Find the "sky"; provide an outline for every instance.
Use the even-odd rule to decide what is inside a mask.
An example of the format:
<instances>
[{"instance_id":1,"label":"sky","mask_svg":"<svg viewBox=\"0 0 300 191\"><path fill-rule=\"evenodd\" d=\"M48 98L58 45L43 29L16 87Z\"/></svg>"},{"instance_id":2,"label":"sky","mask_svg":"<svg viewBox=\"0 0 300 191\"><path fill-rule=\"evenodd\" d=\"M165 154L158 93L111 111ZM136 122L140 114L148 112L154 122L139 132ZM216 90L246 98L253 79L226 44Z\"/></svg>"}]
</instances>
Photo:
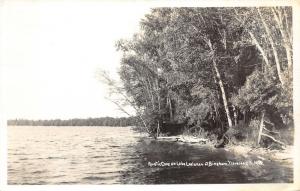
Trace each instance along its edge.
<instances>
[{"instance_id":1,"label":"sky","mask_svg":"<svg viewBox=\"0 0 300 191\"><path fill-rule=\"evenodd\" d=\"M106 87L96 78L97 69L109 70L112 74L116 74L117 69L120 65L121 54L117 52L114 45L117 39L130 38L134 33L139 31L139 21L145 14L150 12L150 7L157 4L139 3L135 1L123 1L69 0L57 0L53 1L43 0L10 0L0 1L0 105L1 117L9 119L21 118L32 119L52 119L57 118L66 119L110 116L115 117L127 115L119 111L116 106L105 98L108 94ZM201 6L219 6L221 1L213 1L201 2ZM186 1L176 5L178 6L187 6ZM195 2L195 7L200 4ZM248 6L253 4L248 1Z\"/></svg>"},{"instance_id":2,"label":"sky","mask_svg":"<svg viewBox=\"0 0 300 191\"><path fill-rule=\"evenodd\" d=\"M77 118L100 117L108 116L117 117L126 115L117 109L115 105L105 98L108 94L106 87L96 78L98 69L103 69L115 74L120 64L121 53L116 51L115 42L121 38L130 38L134 32L139 32L139 21L151 9L143 5L138 5L131 3L107 3L90 1L86 3L82 2L67 3L59 2L38 2L33 1L29 3L6 3L2 8L0 55L1 59L1 93L4 111L7 119L23 118L30 119L52 119L59 118L64 119Z\"/></svg>"}]
</instances>

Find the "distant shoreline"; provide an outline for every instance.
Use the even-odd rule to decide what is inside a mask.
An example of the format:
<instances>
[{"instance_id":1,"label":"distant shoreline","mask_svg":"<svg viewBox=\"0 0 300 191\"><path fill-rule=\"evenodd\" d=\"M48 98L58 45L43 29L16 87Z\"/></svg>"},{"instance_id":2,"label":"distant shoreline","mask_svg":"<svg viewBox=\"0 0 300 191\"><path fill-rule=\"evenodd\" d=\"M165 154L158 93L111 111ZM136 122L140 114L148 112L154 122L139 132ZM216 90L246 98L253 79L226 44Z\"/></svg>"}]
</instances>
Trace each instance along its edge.
<instances>
[{"instance_id":1,"label":"distant shoreline","mask_svg":"<svg viewBox=\"0 0 300 191\"><path fill-rule=\"evenodd\" d=\"M110 117L102 117L98 118L93 118L81 119L77 118L64 120L60 119L42 120L37 120L21 119L7 120L7 125L10 126L112 126L117 127L132 126L136 125L136 117L122 117L118 118Z\"/></svg>"},{"instance_id":2,"label":"distant shoreline","mask_svg":"<svg viewBox=\"0 0 300 191\"><path fill-rule=\"evenodd\" d=\"M7 125L7 127L26 127L24 128L29 127L47 127L51 128L60 127L62 128L67 127L110 127L114 128L121 127L137 127L135 126L107 126L109 125L105 126L100 126L92 125L94 126L89 125L91 126L83 125L79 125L73 126L75 125L71 126L70 125L62 126L54 126L38 125Z\"/></svg>"}]
</instances>

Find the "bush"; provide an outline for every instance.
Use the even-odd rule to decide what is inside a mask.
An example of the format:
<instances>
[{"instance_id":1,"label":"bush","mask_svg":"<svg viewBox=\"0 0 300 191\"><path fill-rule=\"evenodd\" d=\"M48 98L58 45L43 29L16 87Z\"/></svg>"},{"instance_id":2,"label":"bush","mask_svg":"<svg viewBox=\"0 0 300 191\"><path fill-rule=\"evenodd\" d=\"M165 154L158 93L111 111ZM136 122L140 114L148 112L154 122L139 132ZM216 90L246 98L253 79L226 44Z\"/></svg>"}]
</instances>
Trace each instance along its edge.
<instances>
[{"instance_id":1,"label":"bush","mask_svg":"<svg viewBox=\"0 0 300 191\"><path fill-rule=\"evenodd\" d=\"M217 142L217 137L219 136L211 132L207 131L201 127L199 126L195 126L191 128L184 131L183 134L184 135L189 136L193 136L198 138L207 139L209 143L213 144L214 146Z\"/></svg>"},{"instance_id":2,"label":"bush","mask_svg":"<svg viewBox=\"0 0 300 191\"><path fill-rule=\"evenodd\" d=\"M238 144L245 143L243 144L254 146L256 142L258 132L260 121L255 119L252 119L248 125L247 125L243 123L237 124L239 125L234 126L227 131L226 134L229 139L229 143L232 144Z\"/></svg>"}]
</instances>

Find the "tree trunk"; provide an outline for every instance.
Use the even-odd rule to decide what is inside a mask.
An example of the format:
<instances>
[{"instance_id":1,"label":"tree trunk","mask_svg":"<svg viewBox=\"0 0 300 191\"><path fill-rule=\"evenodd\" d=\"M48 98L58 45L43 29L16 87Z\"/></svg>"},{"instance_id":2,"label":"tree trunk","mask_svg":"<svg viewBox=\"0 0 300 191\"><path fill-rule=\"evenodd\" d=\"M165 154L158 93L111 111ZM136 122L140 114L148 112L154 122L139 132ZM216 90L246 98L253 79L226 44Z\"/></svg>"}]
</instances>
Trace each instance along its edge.
<instances>
[{"instance_id":1,"label":"tree trunk","mask_svg":"<svg viewBox=\"0 0 300 191\"><path fill-rule=\"evenodd\" d=\"M158 108L158 120L157 133L157 137L159 136L160 126L160 120L162 119L161 112L161 104L160 89L159 84L159 80L157 77L156 82L156 90L157 94Z\"/></svg>"},{"instance_id":2,"label":"tree trunk","mask_svg":"<svg viewBox=\"0 0 300 191\"><path fill-rule=\"evenodd\" d=\"M217 66L215 59L213 59L213 66L215 70L218 80L219 86L221 91L224 107L226 114L229 128L233 127L232 126L232 122L229 111L227 99L224 86L218 69Z\"/></svg>"},{"instance_id":3,"label":"tree trunk","mask_svg":"<svg viewBox=\"0 0 300 191\"><path fill-rule=\"evenodd\" d=\"M288 17L286 10L286 8L284 8L283 11L284 16L285 20L285 26L284 26L286 30L287 37L290 43L291 42L292 44L293 40L292 36L293 30L292 32L292 27L289 26Z\"/></svg>"},{"instance_id":4,"label":"tree trunk","mask_svg":"<svg viewBox=\"0 0 300 191\"><path fill-rule=\"evenodd\" d=\"M232 128L232 121L230 115L227 99L224 86L221 77L219 70L217 66L216 59L215 60L215 55L211 56L213 57L212 61L213 63L213 67L215 71L217 79L218 79L218 83L221 91L224 107L226 114L229 128ZM204 40L207 44L209 47L211 52L214 54L214 51L210 40L206 38L204 38Z\"/></svg>"},{"instance_id":5,"label":"tree trunk","mask_svg":"<svg viewBox=\"0 0 300 191\"><path fill-rule=\"evenodd\" d=\"M172 104L169 92L168 95L168 97L167 98L169 107L170 117L170 121L173 121L173 113Z\"/></svg>"},{"instance_id":6,"label":"tree trunk","mask_svg":"<svg viewBox=\"0 0 300 191\"><path fill-rule=\"evenodd\" d=\"M267 35L267 38L270 43L273 53L273 54L275 61L276 66L279 80L282 86L284 85L284 83L282 79L282 75L280 63L278 56L277 50L276 49L275 44L272 38L272 35L269 28L266 23L261 13L259 8L257 8L257 10L262 22Z\"/></svg>"},{"instance_id":7,"label":"tree trunk","mask_svg":"<svg viewBox=\"0 0 300 191\"><path fill-rule=\"evenodd\" d=\"M236 109L234 105L233 108L234 118L234 122L235 126L237 125L237 116L238 114Z\"/></svg>"},{"instance_id":8,"label":"tree trunk","mask_svg":"<svg viewBox=\"0 0 300 191\"><path fill-rule=\"evenodd\" d=\"M108 74L104 71L102 71L102 75L101 75L103 79L104 83L106 83L109 87L114 89L115 92L113 92L123 97L124 101L128 102L126 103L130 105L131 105L136 112L138 116L142 122L147 132L150 133L150 132L145 121L142 116L139 109L135 106L134 102L130 100L130 99L123 90L123 89L117 86L115 81L110 78ZM110 98L106 98L118 106L120 110L129 115L130 116L131 116L122 106L122 105L117 102L119 101L114 101L114 100Z\"/></svg>"},{"instance_id":9,"label":"tree trunk","mask_svg":"<svg viewBox=\"0 0 300 191\"><path fill-rule=\"evenodd\" d=\"M285 47L286 53L288 64L288 71L292 71L293 69L293 65L292 58L291 49L288 45L284 45Z\"/></svg>"},{"instance_id":10,"label":"tree trunk","mask_svg":"<svg viewBox=\"0 0 300 191\"><path fill-rule=\"evenodd\" d=\"M243 116L244 124L246 124L246 111L243 111Z\"/></svg>"},{"instance_id":11,"label":"tree trunk","mask_svg":"<svg viewBox=\"0 0 300 191\"><path fill-rule=\"evenodd\" d=\"M131 105L136 111L136 112L142 123L148 134L149 132L150 134L150 132L145 121L140 113L137 108L132 105ZM118 102L111 99L107 99L109 100L117 106L121 111L125 113L129 116L134 117L126 111Z\"/></svg>"},{"instance_id":12,"label":"tree trunk","mask_svg":"<svg viewBox=\"0 0 300 191\"><path fill-rule=\"evenodd\" d=\"M251 31L248 31L249 34L253 42L257 48L263 58L264 61L267 66L271 65L269 63L269 61L265 52L257 40L254 35Z\"/></svg>"},{"instance_id":13,"label":"tree trunk","mask_svg":"<svg viewBox=\"0 0 300 191\"><path fill-rule=\"evenodd\" d=\"M259 132L258 134L257 145L261 144L260 143L261 138L263 127L264 129L264 117L265 113L263 112L262 111L260 126L259 127Z\"/></svg>"},{"instance_id":14,"label":"tree trunk","mask_svg":"<svg viewBox=\"0 0 300 191\"><path fill-rule=\"evenodd\" d=\"M267 66L269 66L269 61L267 55L261 46L256 38L252 32L248 29L248 33L250 36L253 42L259 51L261 55L262 56L264 61ZM234 8L235 13L237 16L235 18L238 22L244 25L244 21L243 21L239 18L240 16L237 12L236 8L235 10Z\"/></svg>"},{"instance_id":15,"label":"tree trunk","mask_svg":"<svg viewBox=\"0 0 300 191\"><path fill-rule=\"evenodd\" d=\"M160 131L160 124L159 119L157 123L157 128L156 137L159 137Z\"/></svg>"},{"instance_id":16,"label":"tree trunk","mask_svg":"<svg viewBox=\"0 0 300 191\"><path fill-rule=\"evenodd\" d=\"M277 15L275 7L274 9L273 7L272 11L276 22L280 32L283 39L283 45L285 48L288 65L288 68L291 69L292 69L292 59L291 50L292 50L291 46L291 42L289 42L288 35L286 32L286 30L284 30L282 20L281 21L282 16L280 12L281 11L277 11L279 15L279 16Z\"/></svg>"},{"instance_id":17,"label":"tree trunk","mask_svg":"<svg viewBox=\"0 0 300 191\"><path fill-rule=\"evenodd\" d=\"M153 93L151 90L149 90L151 98L152 108L154 111L155 109L155 103ZM149 89L151 88L151 84L149 78L148 77L146 78L150 88Z\"/></svg>"}]
</instances>

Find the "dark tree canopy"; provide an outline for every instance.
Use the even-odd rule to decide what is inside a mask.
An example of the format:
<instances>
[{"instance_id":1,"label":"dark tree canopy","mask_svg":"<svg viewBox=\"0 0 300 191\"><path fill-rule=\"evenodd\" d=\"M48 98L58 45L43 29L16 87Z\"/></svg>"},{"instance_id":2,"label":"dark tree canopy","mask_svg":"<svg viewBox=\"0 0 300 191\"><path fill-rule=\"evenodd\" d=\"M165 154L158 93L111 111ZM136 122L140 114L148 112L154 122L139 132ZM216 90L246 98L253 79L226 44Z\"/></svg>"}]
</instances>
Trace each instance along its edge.
<instances>
[{"instance_id":1,"label":"dark tree canopy","mask_svg":"<svg viewBox=\"0 0 300 191\"><path fill-rule=\"evenodd\" d=\"M195 129L199 132L204 131L221 136L234 130L243 131L240 126L257 131L252 128L255 120L262 120L261 127L268 122L274 129L289 128L293 127L292 76L293 57L292 50L292 7L259 7L197 8L189 7L187 8L155 8L140 21L141 30L130 39L123 39L116 42L117 49L123 53L119 74L123 83L124 91L139 113L140 118L149 133L155 136L159 136L159 131L166 123L185 124L186 130Z\"/></svg>"}]
</instances>

